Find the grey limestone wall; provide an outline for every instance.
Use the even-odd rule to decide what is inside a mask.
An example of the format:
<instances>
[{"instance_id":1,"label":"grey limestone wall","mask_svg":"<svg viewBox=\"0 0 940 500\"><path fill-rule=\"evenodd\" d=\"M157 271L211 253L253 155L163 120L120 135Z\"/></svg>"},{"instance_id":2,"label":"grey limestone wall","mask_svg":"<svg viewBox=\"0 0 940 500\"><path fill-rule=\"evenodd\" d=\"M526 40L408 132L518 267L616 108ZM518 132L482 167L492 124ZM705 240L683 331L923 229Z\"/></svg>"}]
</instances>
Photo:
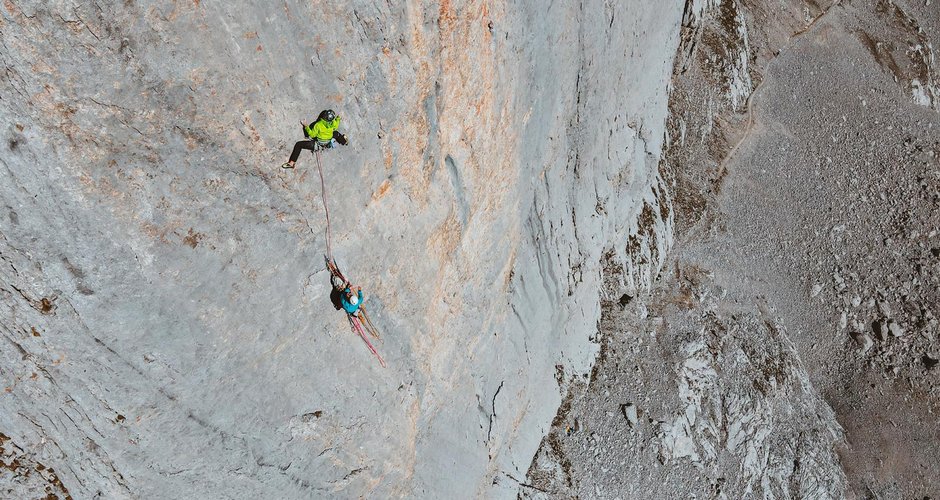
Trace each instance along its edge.
<instances>
[{"instance_id":1,"label":"grey limestone wall","mask_svg":"<svg viewBox=\"0 0 940 500\"><path fill-rule=\"evenodd\" d=\"M600 293L630 293L648 287L671 240L670 202L657 173L670 77L683 7L680 2L539 1L153 2L10 1L0 6L0 127L0 237L0 431L34 462L52 469L74 498L247 498L374 497L513 496L560 402L559 379L581 376L594 362ZM338 111L352 145L323 155L335 257L353 280L365 287L368 308L384 337L375 344L390 366L382 369L329 301L324 212L315 161L306 152L294 171L279 169L305 121L327 106ZM602 264L615 277L602 284Z\"/></svg>"}]
</instances>

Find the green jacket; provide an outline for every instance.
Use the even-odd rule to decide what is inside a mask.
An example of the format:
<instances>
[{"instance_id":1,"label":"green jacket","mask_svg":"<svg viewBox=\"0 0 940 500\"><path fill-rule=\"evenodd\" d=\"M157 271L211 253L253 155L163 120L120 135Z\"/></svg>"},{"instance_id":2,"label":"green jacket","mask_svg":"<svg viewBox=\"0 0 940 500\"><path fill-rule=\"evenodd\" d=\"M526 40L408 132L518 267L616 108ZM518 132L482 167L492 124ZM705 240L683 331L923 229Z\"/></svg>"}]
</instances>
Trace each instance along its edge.
<instances>
[{"instance_id":1,"label":"green jacket","mask_svg":"<svg viewBox=\"0 0 940 500\"><path fill-rule=\"evenodd\" d=\"M310 137L322 142L330 141L333 137L333 133L337 130L340 124L340 117L337 115L333 121L329 122L319 119L310 125L304 127L306 134Z\"/></svg>"}]
</instances>

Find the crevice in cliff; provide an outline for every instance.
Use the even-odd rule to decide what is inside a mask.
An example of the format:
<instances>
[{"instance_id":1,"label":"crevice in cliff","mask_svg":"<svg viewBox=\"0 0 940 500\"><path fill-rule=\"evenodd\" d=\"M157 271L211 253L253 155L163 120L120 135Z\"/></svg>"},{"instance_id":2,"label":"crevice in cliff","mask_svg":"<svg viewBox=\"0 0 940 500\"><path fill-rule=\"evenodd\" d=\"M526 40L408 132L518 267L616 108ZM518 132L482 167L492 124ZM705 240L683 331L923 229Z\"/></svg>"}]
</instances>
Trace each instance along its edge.
<instances>
[{"instance_id":1,"label":"crevice in cliff","mask_svg":"<svg viewBox=\"0 0 940 500\"><path fill-rule=\"evenodd\" d=\"M489 425L487 431L487 442L489 443L491 440L492 430L494 421L497 417L496 406L496 401L497 397L502 389L505 381L501 381L491 400L491 407L492 411L489 417Z\"/></svg>"}]
</instances>

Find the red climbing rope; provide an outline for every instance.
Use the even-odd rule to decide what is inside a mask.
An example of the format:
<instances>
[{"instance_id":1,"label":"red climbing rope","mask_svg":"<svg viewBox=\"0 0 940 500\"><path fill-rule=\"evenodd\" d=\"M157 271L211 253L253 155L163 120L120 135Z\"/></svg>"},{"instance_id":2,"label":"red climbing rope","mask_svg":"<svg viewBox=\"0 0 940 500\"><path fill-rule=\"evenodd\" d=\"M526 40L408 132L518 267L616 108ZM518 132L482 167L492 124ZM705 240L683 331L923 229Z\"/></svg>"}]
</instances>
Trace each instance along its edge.
<instances>
[{"instance_id":1,"label":"red climbing rope","mask_svg":"<svg viewBox=\"0 0 940 500\"><path fill-rule=\"evenodd\" d=\"M333 260L327 256L323 256L325 257L326 266L331 275L339 279L343 283L349 282L348 281L339 269Z\"/></svg>"},{"instance_id":2,"label":"red climbing rope","mask_svg":"<svg viewBox=\"0 0 940 500\"><path fill-rule=\"evenodd\" d=\"M372 353L376 356L383 368L388 368L384 360L377 351L368 339L364 332L361 324L358 319L354 316L350 314L348 318L353 327L354 331L359 335L366 344Z\"/></svg>"}]
</instances>

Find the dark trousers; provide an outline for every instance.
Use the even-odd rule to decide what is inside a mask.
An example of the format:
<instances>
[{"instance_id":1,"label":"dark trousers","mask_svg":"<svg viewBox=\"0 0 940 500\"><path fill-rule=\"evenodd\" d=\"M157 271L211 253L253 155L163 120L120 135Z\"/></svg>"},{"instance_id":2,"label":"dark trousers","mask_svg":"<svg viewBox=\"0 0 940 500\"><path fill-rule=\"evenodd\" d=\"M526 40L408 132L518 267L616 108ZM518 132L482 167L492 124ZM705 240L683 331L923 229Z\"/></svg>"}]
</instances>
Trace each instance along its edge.
<instances>
[{"instance_id":1,"label":"dark trousers","mask_svg":"<svg viewBox=\"0 0 940 500\"><path fill-rule=\"evenodd\" d=\"M304 140L302 141L298 141L295 145L289 159L290 163L296 162L302 150L308 150L313 151L322 146L315 140Z\"/></svg>"},{"instance_id":2,"label":"dark trousers","mask_svg":"<svg viewBox=\"0 0 940 500\"><path fill-rule=\"evenodd\" d=\"M302 150L316 151L318 149L328 148L332 147L330 142L322 143L315 139L310 139L308 140L298 141L295 145L289 159L291 163L296 162ZM340 144L345 145L347 144L347 140L345 136L337 131L334 131L333 138Z\"/></svg>"}]
</instances>

